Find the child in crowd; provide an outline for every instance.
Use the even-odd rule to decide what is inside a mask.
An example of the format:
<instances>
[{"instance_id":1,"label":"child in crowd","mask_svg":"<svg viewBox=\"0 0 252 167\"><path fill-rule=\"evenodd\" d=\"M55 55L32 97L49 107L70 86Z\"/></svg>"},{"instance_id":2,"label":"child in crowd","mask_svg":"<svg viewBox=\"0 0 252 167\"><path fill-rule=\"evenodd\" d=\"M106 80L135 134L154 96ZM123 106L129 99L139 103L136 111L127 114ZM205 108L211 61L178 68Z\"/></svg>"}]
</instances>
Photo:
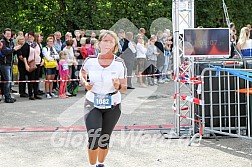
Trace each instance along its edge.
<instances>
[{"instance_id":1,"label":"child in crowd","mask_svg":"<svg viewBox=\"0 0 252 167\"><path fill-rule=\"evenodd\" d=\"M81 43L81 47L80 51L82 56L84 60L88 57L87 52L87 48L85 47L86 43L86 39L88 38L82 37L80 43Z\"/></svg>"},{"instance_id":2,"label":"child in crowd","mask_svg":"<svg viewBox=\"0 0 252 167\"><path fill-rule=\"evenodd\" d=\"M147 62L147 67L149 72L147 73L152 74L156 74L157 70L156 71L157 63L157 57L159 54L157 50L157 46L156 48L155 43L157 41L157 37L155 36L151 36L150 40L149 41L146 54ZM154 79L154 76L150 76L149 78L148 76L148 84L151 86L155 85L156 83L157 85L157 81L158 80Z\"/></svg>"},{"instance_id":3,"label":"child in crowd","mask_svg":"<svg viewBox=\"0 0 252 167\"><path fill-rule=\"evenodd\" d=\"M96 41L95 40L91 40L91 48L90 46L87 50L88 57L96 57L95 46Z\"/></svg>"},{"instance_id":4,"label":"child in crowd","mask_svg":"<svg viewBox=\"0 0 252 167\"><path fill-rule=\"evenodd\" d=\"M67 55L65 51L61 51L59 54L60 60L58 65L60 78L61 82L60 80L60 85L59 98L65 98L69 97L65 94L66 90L66 84L67 84L66 80L68 80L69 76L69 68L68 63L66 59L66 55Z\"/></svg>"}]
</instances>

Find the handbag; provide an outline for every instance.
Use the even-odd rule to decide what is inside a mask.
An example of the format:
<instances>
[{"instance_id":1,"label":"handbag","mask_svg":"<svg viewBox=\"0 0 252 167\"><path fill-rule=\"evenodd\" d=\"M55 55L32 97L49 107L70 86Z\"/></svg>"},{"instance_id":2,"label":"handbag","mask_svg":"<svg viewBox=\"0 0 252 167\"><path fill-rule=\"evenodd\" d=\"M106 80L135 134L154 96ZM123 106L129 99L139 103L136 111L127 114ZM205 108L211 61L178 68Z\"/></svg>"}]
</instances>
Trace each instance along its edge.
<instances>
[{"instance_id":1,"label":"handbag","mask_svg":"<svg viewBox=\"0 0 252 167\"><path fill-rule=\"evenodd\" d=\"M31 60L27 62L27 63L29 67L30 68L26 71L31 72L37 69L37 67L35 61L35 56L34 54L34 58Z\"/></svg>"},{"instance_id":2,"label":"handbag","mask_svg":"<svg viewBox=\"0 0 252 167\"><path fill-rule=\"evenodd\" d=\"M29 69L28 72L31 72L37 69L37 67L34 59L28 62Z\"/></svg>"},{"instance_id":3,"label":"handbag","mask_svg":"<svg viewBox=\"0 0 252 167\"><path fill-rule=\"evenodd\" d=\"M52 61L47 60L44 56L44 67L47 68L56 68L57 66L57 61L56 60Z\"/></svg>"}]
</instances>

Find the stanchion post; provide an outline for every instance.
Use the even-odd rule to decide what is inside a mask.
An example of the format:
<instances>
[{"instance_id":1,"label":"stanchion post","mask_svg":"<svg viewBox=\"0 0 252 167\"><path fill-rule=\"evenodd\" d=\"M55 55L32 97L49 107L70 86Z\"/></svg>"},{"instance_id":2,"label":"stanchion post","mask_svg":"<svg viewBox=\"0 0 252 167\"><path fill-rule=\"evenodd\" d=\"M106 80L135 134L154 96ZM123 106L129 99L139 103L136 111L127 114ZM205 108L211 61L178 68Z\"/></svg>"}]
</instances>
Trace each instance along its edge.
<instances>
[{"instance_id":1,"label":"stanchion post","mask_svg":"<svg viewBox=\"0 0 252 167\"><path fill-rule=\"evenodd\" d=\"M179 1L181 0L175 0L174 3L174 8L175 12L173 28L174 30L174 44L175 42L174 58L175 62L174 63L174 71L176 76L174 81L175 83L175 94L177 95L176 98L176 110L174 116L174 128L176 133L180 136L180 117L177 115L180 114L180 95L179 97L180 91L180 82L178 82L180 73L180 62L179 45Z\"/></svg>"}]
</instances>

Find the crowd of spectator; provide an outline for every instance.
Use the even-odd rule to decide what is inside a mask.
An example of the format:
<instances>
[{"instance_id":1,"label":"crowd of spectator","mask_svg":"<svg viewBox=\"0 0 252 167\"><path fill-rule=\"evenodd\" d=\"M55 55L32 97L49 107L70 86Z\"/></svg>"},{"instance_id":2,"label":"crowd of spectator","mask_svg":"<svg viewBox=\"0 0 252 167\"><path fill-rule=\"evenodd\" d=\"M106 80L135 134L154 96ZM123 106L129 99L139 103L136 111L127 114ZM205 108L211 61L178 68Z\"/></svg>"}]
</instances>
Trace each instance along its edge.
<instances>
[{"instance_id":1,"label":"crowd of spectator","mask_svg":"<svg viewBox=\"0 0 252 167\"><path fill-rule=\"evenodd\" d=\"M17 34L10 29L6 28L0 38L0 74L1 78L0 89L3 98L6 103L14 103L16 100L11 93L18 93L21 98L29 98L30 100L41 99L43 94L47 99L56 97L65 98L71 96L66 87L71 81L65 84L60 82L45 82L45 89L42 90L42 83L38 82L26 82L29 81L39 80L43 78L47 80L59 80L78 79L78 73L84 60L89 57L97 57L99 54L99 42L97 39L97 35L94 31L86 36L85 30L75 30L73 34L70 32L66 32L62 40L62 33L58 31L50 35L44 40L44 35L41 33L28 32L24 34L21 30ZM165 29L154 34L148 39L145 34L146 32L144 28L140 28L138 34L134 34L131 32L125 32L122 28L117 33L119 40L118 46L120 50L115 54L123 59L127 68L128 81L127 81L128 89L133 89L137 85L144 88L155 85L169 82L170 78L167 74L169 68L173 44L170 29ZM252 57L252 28L249 24L241 29L238 37L235 26L232 22L230 26L231 52L231 57L236 57L235 46L240 51L243 57ZM67 76L61 77L59 71L66 68L66 64L64 63L64 68L60 67L60 60L64 60L67 62ZM12 90L13 80L24 81L24 82L18 82L18 91ZM137 76L137 83L132 83L133 70ZM142 74L160 74L156 76L143 77ZM63 90L59 91L60 84L64 85ZM43 42L47 43L43 47ZM59 56L60 54L65 56Z\"/></svg>"},{"instance_id":2,"label":"crowd of spectator","mask_svg":"<svg viewBox=\"0 0 252 167\"><path fill-rule=\"evenodd\" d=\"M3 98L5 103L14 103L16 100L11 93L18 93L21 98L29 98L29 100L42 99L43 95L49 99L58 97L62 98L66 98L72 95L66 90L66 86L72 82L45 82L45 89L42 90L42 83L38 82L25 82L27 81L38 81L43 78L47 80L59 80L78 79L78 73L84 60L88 57L97 57L99 54L99 41L95 32L86 35L84 30L75 30L73 34L70 32L65 33L64 39L62 41L62 33L58 31L50 35L45 39L43 33L25 32L19 31L17 34L7 27L0 38L0 71L1 81L0 85ZM170 78L166 74L168 70L171 53L172 41L170 30L161 31L147 39L144 28L140 28L138 35L131 32L126 32L122 29L118 30L119 45L119 51L115 55L121 57L124 61L127 68L128 82L128 89L134 89L134 84L140 87L145 87L170 81ZM134 68L136 74L160 74L156 77L147 77L138 76L137 83L132 83L132 77ZM13 80L24 81L24 82L18 82L18 91L12 90ZM43 42L47 43L43 47ZM66 70L69 72L63 71L61 70ZM28 86L28 91L26 90Z\"/></svg>"}]
</instances>

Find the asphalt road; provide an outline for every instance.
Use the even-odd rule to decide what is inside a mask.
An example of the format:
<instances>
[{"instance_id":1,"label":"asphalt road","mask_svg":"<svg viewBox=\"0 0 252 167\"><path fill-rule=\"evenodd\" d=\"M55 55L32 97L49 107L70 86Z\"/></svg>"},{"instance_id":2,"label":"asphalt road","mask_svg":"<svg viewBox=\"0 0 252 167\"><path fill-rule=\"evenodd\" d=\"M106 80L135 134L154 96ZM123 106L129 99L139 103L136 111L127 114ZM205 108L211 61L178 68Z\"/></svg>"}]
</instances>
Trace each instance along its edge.
<instances>
[{"instance_id":1,"label":"asphalt road","mask_svg":"<svg viewBox=\"0 0 252 167\"><path fill-rule=\"evenodd\" d=\"M122 114L117 126L119 127L132 126L139 127L139 129L125 130L123 128L116 130L113 134L111 141L111 149L106 161L106 166L111 167L130 167L154 167L158 166L163 167L187 167L191 166L208 167L227 167L231 166L238 167L252 167L252 141L243 139L235 138L220 137L219 141L212 139L204 138L200 144L196 142L188 146L189 138L177 139L164 139L159 130L154 128L151 130L143 130L147 127L160 127L160 125L172 125L174 121L173 109L172 109L174 89L173 82L169 82L161 85L145 88L140 88L136 85L134 90L129 90L123 95L122 110ZM86 132L81 129L84 126L83 117L84 90L81 88L78 96L65 99L47 99L31 101L27 99L19 98L16 94L17 102L13 104L0 103L0 129L0 167L68 167L87 167L88 163L86 150L87 139ZM67 131L63 129L69 127Z\"/></svg>"}]
</instances>

